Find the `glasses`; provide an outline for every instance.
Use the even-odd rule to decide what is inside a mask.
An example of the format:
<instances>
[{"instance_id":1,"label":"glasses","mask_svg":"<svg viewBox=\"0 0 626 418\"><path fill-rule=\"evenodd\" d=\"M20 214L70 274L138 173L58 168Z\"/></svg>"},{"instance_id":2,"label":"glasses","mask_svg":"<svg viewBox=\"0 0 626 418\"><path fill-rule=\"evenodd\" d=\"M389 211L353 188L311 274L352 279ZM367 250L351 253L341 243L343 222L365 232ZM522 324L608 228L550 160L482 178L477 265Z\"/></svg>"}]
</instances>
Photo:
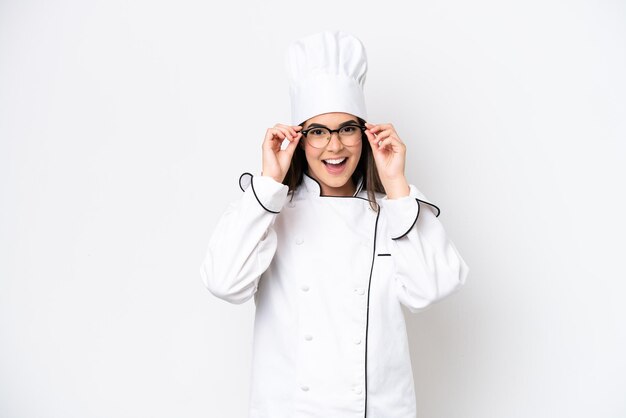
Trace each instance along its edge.
<instances>
[{"instance_id":1,"label":"glasses","mask_svg":"<svg viewBox=\"0 0 626 418\"><path fill-rule=\"evenodd\" d=\"M315 148L325 148L331 139L332 133L337 132L340 140L345 146L352 146L358 144L361 139L361 134L366 128L363 126L355 124L351 125L347 125L335 130L332 130L326 127L313 127L302 131L303 135L311 146Z\"/></svg>"}]
</instances>

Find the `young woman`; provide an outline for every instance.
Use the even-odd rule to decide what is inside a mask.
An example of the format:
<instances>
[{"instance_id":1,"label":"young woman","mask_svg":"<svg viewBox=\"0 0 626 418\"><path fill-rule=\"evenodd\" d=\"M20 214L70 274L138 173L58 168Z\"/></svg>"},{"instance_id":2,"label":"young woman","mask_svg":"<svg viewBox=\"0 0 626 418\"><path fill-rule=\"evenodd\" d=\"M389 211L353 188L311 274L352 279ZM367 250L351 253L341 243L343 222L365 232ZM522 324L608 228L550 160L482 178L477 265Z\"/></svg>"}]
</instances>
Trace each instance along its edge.
<instances>
[{"instance_id":1,"label":"young woman","mask_svg":"<svg viewBox=\"0 0 626 418\"><path fill-rule=\"evenodd\" d=\"M250 403L250 418L334 417L415 418L416 412L413 378L402 306L415 313L457 290L464 283L469 270L438 219L439 209L405 178L406 147L391 124L365 123L363 108L322 95L317 107L307 107L308 117L302 120L300 98L309 104L318 87L301 96L292 96L295 125L278 124L267 130L262 147L262 175L243 174L240 180L243 196L231 204L216 226L200 274L212 294L231 303L242 303L254 297L256 305ZM306 39L316 52L320 46L335 53L321 55L353 57L361 42L342 32L325 32ZM364 58L364 53L352 68L357 75ZM344 96L353 94L353 86L343 90Z\"/></svg>"}]
</instances>

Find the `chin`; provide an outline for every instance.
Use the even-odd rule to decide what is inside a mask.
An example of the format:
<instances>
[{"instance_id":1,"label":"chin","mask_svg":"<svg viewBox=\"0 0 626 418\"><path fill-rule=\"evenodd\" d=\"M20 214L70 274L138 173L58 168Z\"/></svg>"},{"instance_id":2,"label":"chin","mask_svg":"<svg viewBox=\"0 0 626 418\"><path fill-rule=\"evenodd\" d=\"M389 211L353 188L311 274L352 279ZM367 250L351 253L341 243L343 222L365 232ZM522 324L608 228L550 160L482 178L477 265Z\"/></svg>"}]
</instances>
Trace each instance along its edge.
<instances>
[{"instance_id":1,"label":"chin","mask_svg":"<svg viewBox=\"0 0 626 418\"><path fill-rule=\"evenodd\" d=\"M334 175L328 172L324 164L320 163L319 165L316 164L315 170L310 170L310 172L319 182L328 187L334 189L341 188L351 181L352 176L356 168L356 164L350 164L346 167L344 172L338 175Z\"/></svg>"},{"instance_id":2,"label":"chin","mask_svg":"<svg viewBox=\"0 0 626 418\"><path fill-rule=\"evenodd\" d=\"M345 175L338 178L339 177L330 176L332 177L326 176L324 177L325 183L329 186L334 188L341 187L347 184L351 179L352 175L351 174L349 175Z\"/></svg>"}]
</instances>

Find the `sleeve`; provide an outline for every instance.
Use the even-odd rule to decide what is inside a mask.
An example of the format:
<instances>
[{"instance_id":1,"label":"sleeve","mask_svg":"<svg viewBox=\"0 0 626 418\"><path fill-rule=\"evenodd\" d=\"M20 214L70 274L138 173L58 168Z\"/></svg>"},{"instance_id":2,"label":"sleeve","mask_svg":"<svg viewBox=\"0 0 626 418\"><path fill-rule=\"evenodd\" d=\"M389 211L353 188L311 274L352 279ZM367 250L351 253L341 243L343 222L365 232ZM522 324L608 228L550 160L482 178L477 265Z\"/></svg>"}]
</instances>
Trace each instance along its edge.
<instances>
[{"instance_id":1,"label":"sleeve","mask_svg":"<svg viewBox=\"0 0 626 418\"><path fill-rule=\"evenodd\" d=\"M469 268L459 253L453 242L449 240L442 224L438 218L440 211L438 207L427 201L426 197L413 185L410 185L410 196L394 199L383 198L380 202L387 225L389 245L394 263L393 279L400 302L408 308L410 312L415 313L425 309L435 302L453 293L465 283Z\"/></svg>"},{"instance_id":2,"label":"sleeve","mask_svg":"<svg viewBox=\"0 0 626 418\"><path fill-rule=\"evenodd\" d=\"M259 278L268 268L277 248L277 238L273 226L275 219L285 203L287 198L288 187L271 178L244 173L239 180L240 187L244 192L241 198L235 202L231 203L220 219L210 239L207 251L200 270L202 280L210 292L217 297L231 303L240 304L251 298L257 290Z\"/></svg>"}]
</instances>

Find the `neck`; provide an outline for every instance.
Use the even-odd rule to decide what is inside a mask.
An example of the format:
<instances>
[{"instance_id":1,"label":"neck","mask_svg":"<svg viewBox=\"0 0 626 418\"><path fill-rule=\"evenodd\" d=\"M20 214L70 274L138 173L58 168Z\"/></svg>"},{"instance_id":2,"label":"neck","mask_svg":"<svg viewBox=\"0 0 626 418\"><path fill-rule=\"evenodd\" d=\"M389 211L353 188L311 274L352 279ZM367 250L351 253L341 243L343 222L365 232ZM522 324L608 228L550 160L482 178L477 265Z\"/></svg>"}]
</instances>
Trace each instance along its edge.
<instances>
[{"instance_id":1,"label":"neck","mask_svg":"<svg viewBox=\"0 0 626 418\"><path fill-rule=\"evenodd\" d=\"M322 185L321 195L326 196L353 196L356 190L356 188L351 179L347 183L340 187L333 187Z\"/></svg>"},{"instance_id":2,"label":"neck","mask_svg":"<svg viewBox=\"0 0 626 418\"><path fill-rule=\"evenodd\" d=\"M307 171L307 175L316 181L321 189L320 195L323 196L343 197L347 196L349 197L354 196L356 191L356 187L351 177L343 186L335 187L329 186L323 183L311 173Z\"/></svg>"}]
</instances>

